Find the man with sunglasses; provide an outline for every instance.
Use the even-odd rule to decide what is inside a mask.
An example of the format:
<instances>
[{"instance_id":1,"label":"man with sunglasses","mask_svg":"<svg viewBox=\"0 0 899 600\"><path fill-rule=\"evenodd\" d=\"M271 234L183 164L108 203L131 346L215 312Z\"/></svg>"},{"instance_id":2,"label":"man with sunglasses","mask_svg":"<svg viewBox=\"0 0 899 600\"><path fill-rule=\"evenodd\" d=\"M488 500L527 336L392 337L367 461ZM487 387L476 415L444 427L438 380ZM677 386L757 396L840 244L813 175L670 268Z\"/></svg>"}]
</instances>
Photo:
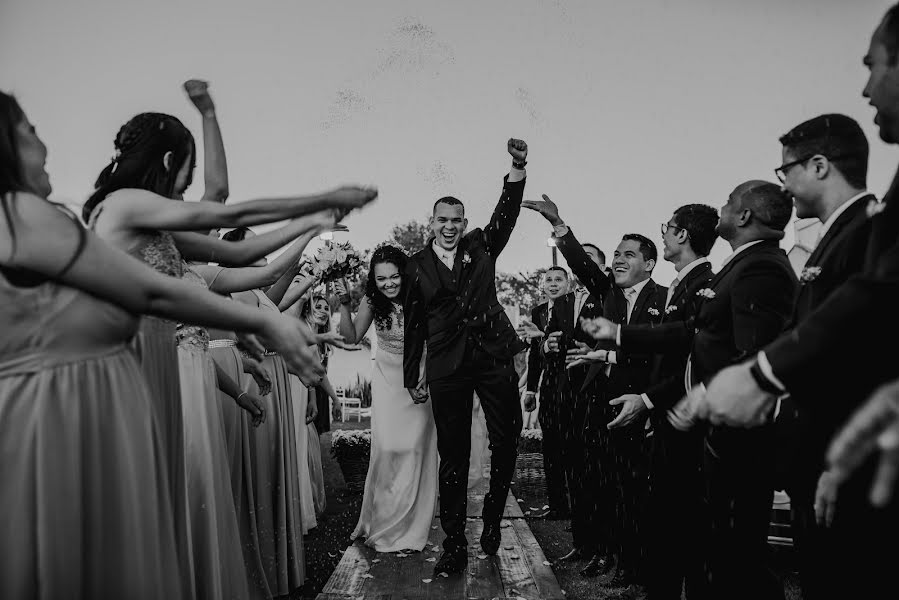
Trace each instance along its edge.
<instances>
[{"instance_id":1,"label":"man with sunglasses","mask_svg":"<svg viewBox=\"0 0 899 600\"><path fill-rule=\"evenodd\" d=\"M859 123L843 114L825 114L802 123L780 138L784 164L775 170L786 192L792 196L798 218L817 218L822 224L819 239L800 276L800 288L790 327L797 326L838 287L863 269L871 228L866 208L876 198L866 190L869 145ZM820 377L807 381L782 403L776 422L780 446L781 467L791 502L793 536L798 554L802 595L805 600L829 597L832 591L830 576L841 569L840 558L847 550L836 545L828 529L834 513L836 494L833 478L824 468L826 447L841 423L848 418L855 404L829 402L828 398L852 398L858 385L853 377L834 378ZM813 412L799 408L815 402L825 402L831 405L826 411Z\"/></svg>"}]
</instances>

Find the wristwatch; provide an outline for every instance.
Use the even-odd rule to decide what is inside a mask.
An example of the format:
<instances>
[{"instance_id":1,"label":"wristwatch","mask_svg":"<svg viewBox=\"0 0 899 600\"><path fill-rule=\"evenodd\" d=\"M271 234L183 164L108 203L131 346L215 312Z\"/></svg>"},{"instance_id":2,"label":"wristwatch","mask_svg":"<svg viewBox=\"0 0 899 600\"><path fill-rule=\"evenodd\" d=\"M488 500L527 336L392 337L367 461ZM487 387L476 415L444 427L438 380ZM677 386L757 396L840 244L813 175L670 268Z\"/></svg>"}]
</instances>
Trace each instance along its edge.
<instances>
[{"instance_id":1,"label":"wristwatch","mask_svg":"<svg viewBox=\"0 0 899 600\"><path fill-rule=\"evenodd\" d=\"M517 169L524 169L527 163L527 161L526 160L518 161L517 160L513 158L512 162L512 166Z\"/></svg>"},{"instance_id":2,"label":"wristwatch","mask_svg":"<svg viewBox=\"0 0 899 600\"><path fill-rule=\"evenodd\" d=\"M780 389L764 375L757 360L751 364L749 371L751 375L758 386L761 389L767 393L778 396L782 394L783 390Z\"/></svg>"}]
</instances>

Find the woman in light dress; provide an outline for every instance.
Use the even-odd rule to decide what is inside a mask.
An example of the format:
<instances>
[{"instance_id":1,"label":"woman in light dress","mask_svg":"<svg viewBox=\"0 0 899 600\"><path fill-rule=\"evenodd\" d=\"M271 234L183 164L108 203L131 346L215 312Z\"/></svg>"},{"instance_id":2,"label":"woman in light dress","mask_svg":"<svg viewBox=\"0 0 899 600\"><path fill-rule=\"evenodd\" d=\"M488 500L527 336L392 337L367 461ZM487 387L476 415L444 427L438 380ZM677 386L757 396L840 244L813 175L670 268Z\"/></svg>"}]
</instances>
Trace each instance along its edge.
<instances>
[{"instance_id":1,"label":"woman in light dress","mask_svg":"<svg viewBox=\"0 0 899 600\"><path fill-rule=\"evenodd\" d=\"M194 595L177 554L163 418L127 342L137 330L137 315L144 313L177 320L256 333L271 346L283 350L295 371L312 377L315 366L303 350L307 341L297 321L246 309L172 277L167 277L103 243L43 197L51 192L45 168L46 149L13 97L0 93L0 186L0 230L9 233L0 237L0 322L5 326L0 341L0 501L0 598L180 598Z\"/></svg>"},{"instance_id":2,"label":"woman in light dress","mask_svg":"<svg viewBox=\"0 0 899 600\"><path fill-rule=\"evenodd\" d=\"M366 292L355 319L350 315L348 294L342 282L334 286L341 297L341 318L339 330L347 342L354 343L361 338L374 321L378 344L372 376L372 435L370 460L360 517L351 539L365 538L365 544L380 552L423 549L427 542L436 507L438 486L438 461L436 431L430 403L415 404L403 383L403 311L400 304L406 255L396 247L384 245L374 251L370 264Z\"/></svg>"}]
</instances>

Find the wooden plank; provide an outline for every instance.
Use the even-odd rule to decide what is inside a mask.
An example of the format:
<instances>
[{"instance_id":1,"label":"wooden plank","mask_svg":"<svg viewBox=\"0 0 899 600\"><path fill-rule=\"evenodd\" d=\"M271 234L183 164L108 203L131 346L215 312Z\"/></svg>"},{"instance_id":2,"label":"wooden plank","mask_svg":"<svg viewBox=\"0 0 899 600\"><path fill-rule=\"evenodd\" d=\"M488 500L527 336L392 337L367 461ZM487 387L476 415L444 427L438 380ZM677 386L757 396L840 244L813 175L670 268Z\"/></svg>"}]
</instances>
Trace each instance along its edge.
<instances>
[{"instance_id":1,"label":"wooden plank","mask_svg":"<svg viewBox=\"0 0 899 600\"><path fill-rule=\"evenodd\" d=\"M494 557L484 555L480 543L480 536L483 530L483 522L479 519L472 519L467 522L466 535L469 541L468 550L468 567L466 573L466 589L467 597L488 597L495 596L503 590L499 569L496 566ZM485 556L482 560L478 556Z\"/></svg>"},{"instance_id":2,"label":"wooden plank","mask_svg":"<svg viewBox=\"0 0 899 600\"><path fill-rule=\"evenodd\" d=\"M367 554L366 550L370 550L357 541L346 549L343 556L328 581L323 588L322 593L338 593L358 596L361 592L364 581L363 575L369 571L371 558Z\"/></svg>"},{"instance_id":3,"label":"wooden plank","mask_svg":"<svg viewBox=\"0 0 899 600\"><path fill-rule=\"evenodd\" d=\"M484 497L489 488L489 480L482 479L477 486L468 490L467 517L473 517L480 518L482 513ZM520 518L524 516L519 504L510 491L507 496L503 516L505 518Z\"/></svg>"},{"instance_id":4,"label":"wooden plank","mask_svg":"<svg viewBox=\"0 0 899 600\"><path fill-rule=\"evenodd\" d=\"M511 525L501 529L501 544L496 558L505 595L514 598L522 597L528 600L540 600L541 596L528 564L527 555L522 547L521 542L515 530Z\"/></svg>"},{"instance_id":5,"label":"wooden plank","mask_svg":"<svg viewBox=\"0 0 899 600\"><path fill-rule=\"evenodd\" d=\"M548 562L543 552L525 520L511 519L512 528L517 536L522 552L522 558L526 560L538 592L538 597L542 599L548 599L562 600L563 596L562 591L550 566L543 562Z\"/></svg>"}]
</instances>

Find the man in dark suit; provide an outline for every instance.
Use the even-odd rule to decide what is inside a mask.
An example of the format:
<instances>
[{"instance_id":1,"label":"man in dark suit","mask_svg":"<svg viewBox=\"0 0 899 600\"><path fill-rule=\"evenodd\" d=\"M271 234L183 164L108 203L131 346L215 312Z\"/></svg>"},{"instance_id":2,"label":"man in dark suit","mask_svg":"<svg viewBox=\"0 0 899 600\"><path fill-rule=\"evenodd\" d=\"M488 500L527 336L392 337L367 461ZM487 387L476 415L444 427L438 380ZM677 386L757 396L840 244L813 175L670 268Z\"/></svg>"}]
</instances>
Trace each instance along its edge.
<instances>
[{"instance_id":1,"label":"man in dark suit","mask_svg":"<svg viewBox=\"0 0 899 600\"><path fill-rule=\"evenodd\" d=\"M591 494L597 506L594 521L608 523L609 550L618 557L613 585L627 585L638 582L645 552L640 518L647 491L648 455L645 440L644 421L613 430L608 430L608 424L617 418L617 409L609 404L610 399L645 389L651 376L653 355L649 354L615 352L608 343L595 351L581 356L582 361L593 362L585 378L582 388L591 398L587 416L588 460L597 475L590 478ZM606 297L602 313L611 321L619 323L648 324L661 322L668 288L657 284L650 278L657 259L657 250L652 241L639 234L625 234L615 251L612 266L615 285ZM596 575L606 568L609 560L595 556L582 572L586 576Z\"/></svg>"},{"instance_id":2,"label":"man in dark suit","mask_svg":"<svg viewBox=\"0 0 899 600\"><path fill-rule=\"evenodd\" d=\"M674 264L677 274L670 287L661 326L617 325L604 320L607 341L614 340L624 352L656 352L650 385L643 394L628 394L611 400L612 404L621 406L621 411L608 427L613 428L632 425L650 411L653 429L650 468L650 491L647 508L648 577L648 598L679 599L685 583L687 598L703 598L706 594L704 520L706 512L701 472L703 441L702 431L682 432L671 427L666 418L668 412L685 393L684 374L694 331L681 325L695 320L702 298L697 293L708 286L714 276L708 256L717 237L718 212L711 206L692 204L678 208L662 227L664 258Z\"/></svg>"},{"instance_id":3,"label":"man in dark suit","mask_svg":"<svg viewBox=\"0 0 899 600\"><path fill-rule=\"evenodd\" d=\"M800 275L800 289L790 327L798 325L838 287L862 270L871 229L865 207L875 198L865 190L869 150L867 139L857 122L842 114L825 114L800 124L781 137L783 166L776 169L785 189L793 198L798 218L817 218L822 224L818 242ZM832 597L831 575L843 568L841 559L844 549L834 546L826 524L816 525L815 494L820 487L822 494L818 502L823 514L829 513L831 476L824 468L826 446L841 423L848 417L851 406L835 406L836 410L812 412L799 409L827 396L847 397L857 385L852 377L828 381L816 390L800 390L782 403L776 422L787 489L791 500L792 534L797 550L803 598L807 600ZM803 397L813 391L814 397Z\"/></svg>"},{"instance_id":4,"label":"man in dark suit","mask_svg":"<svg viewBox=\"0 0 899 600\"><path fill-rule=\"evenodd\" d=\"M567 389L562 387L562 379L567 377L563 355L560 360L559 353L544 353L545 340L532 340L528 356L527 390L525 394L525 406L533 406L536 393L539 388L540 400L538 419L541 427L545 480L548 496L549 512L545 517L551 519L567 519L569 515L569 505L563 455L564 440L563 433L567 434L571 420L570 401ZM548 300L532 310L531 321L549 336L570 335L574 328L574 293L569 291L570 284L567 271L558 265L548 268L544 275L543 287Z\"/></svg>"},{"instance_id":5,"label":"man in dark suit","mask_svg":"<svg viewBox=\"0 0 899 600\"><path fill-rule=\"evenodd\" d=\"M436 201L430 223L434 238L426 247L411 257L406 270L407 294L405 302L404 380L414 401L421 402L431 396L438 438L441 524L446 534L443 554L435 566L435 573L461 573L467 563L467 541L465 536L471 417L474 392L478 394L486 419L491 452L490 488L483 502L481 547L486 554L495 555L500 544L500 523L514 468L522 418L518 397L518 378L512 358L525 348L495 294L495 261L508 241L518 217L524 188L527 147L524 141L512 139L507 143L513 166L504 183L502 194L487 227L466 233L467 223L461 201L447 196ZM420 371L425 342L428 346L424 378Z\"/></svg>"},{"instance_id":6,"label":"man in dark suit","mask_svg":"<svg viewBox=\"0 0 899 600\"><path fill-rule=\"evenodd\" d=\"M895 340L899 335L899 211L899 180L896 176L882 203L868 203L871 230L863 272L850 278L794 328L750 360L722 371L710 382L703 396L692 401L697 417L748 428L769 421L779 395L785 392L809 402L798 407L811 415L858 406L872 398L848 423L831 448L831 474L840 486L830 534L841 540L841 566L832 583L832 597L873 597L896 585L892 555L880 549L894 542L894 533L899 525L899 501L894 500L872 507L868 499L874 483L894 487L893 475L899 465L899 453L884 448L882 456L874 456L884 430L899 428L899 415L882 402L889 396L871 393L899 375L894 353L882 351L871 339ZM899 143L899 5L892 6L874 33L864 61L871 72L863 94L875 108L880 137L889 144ZM851 391L841 396L829 394L830 385L840 378L849 378Z\"/></svg>"}]
</instances>

